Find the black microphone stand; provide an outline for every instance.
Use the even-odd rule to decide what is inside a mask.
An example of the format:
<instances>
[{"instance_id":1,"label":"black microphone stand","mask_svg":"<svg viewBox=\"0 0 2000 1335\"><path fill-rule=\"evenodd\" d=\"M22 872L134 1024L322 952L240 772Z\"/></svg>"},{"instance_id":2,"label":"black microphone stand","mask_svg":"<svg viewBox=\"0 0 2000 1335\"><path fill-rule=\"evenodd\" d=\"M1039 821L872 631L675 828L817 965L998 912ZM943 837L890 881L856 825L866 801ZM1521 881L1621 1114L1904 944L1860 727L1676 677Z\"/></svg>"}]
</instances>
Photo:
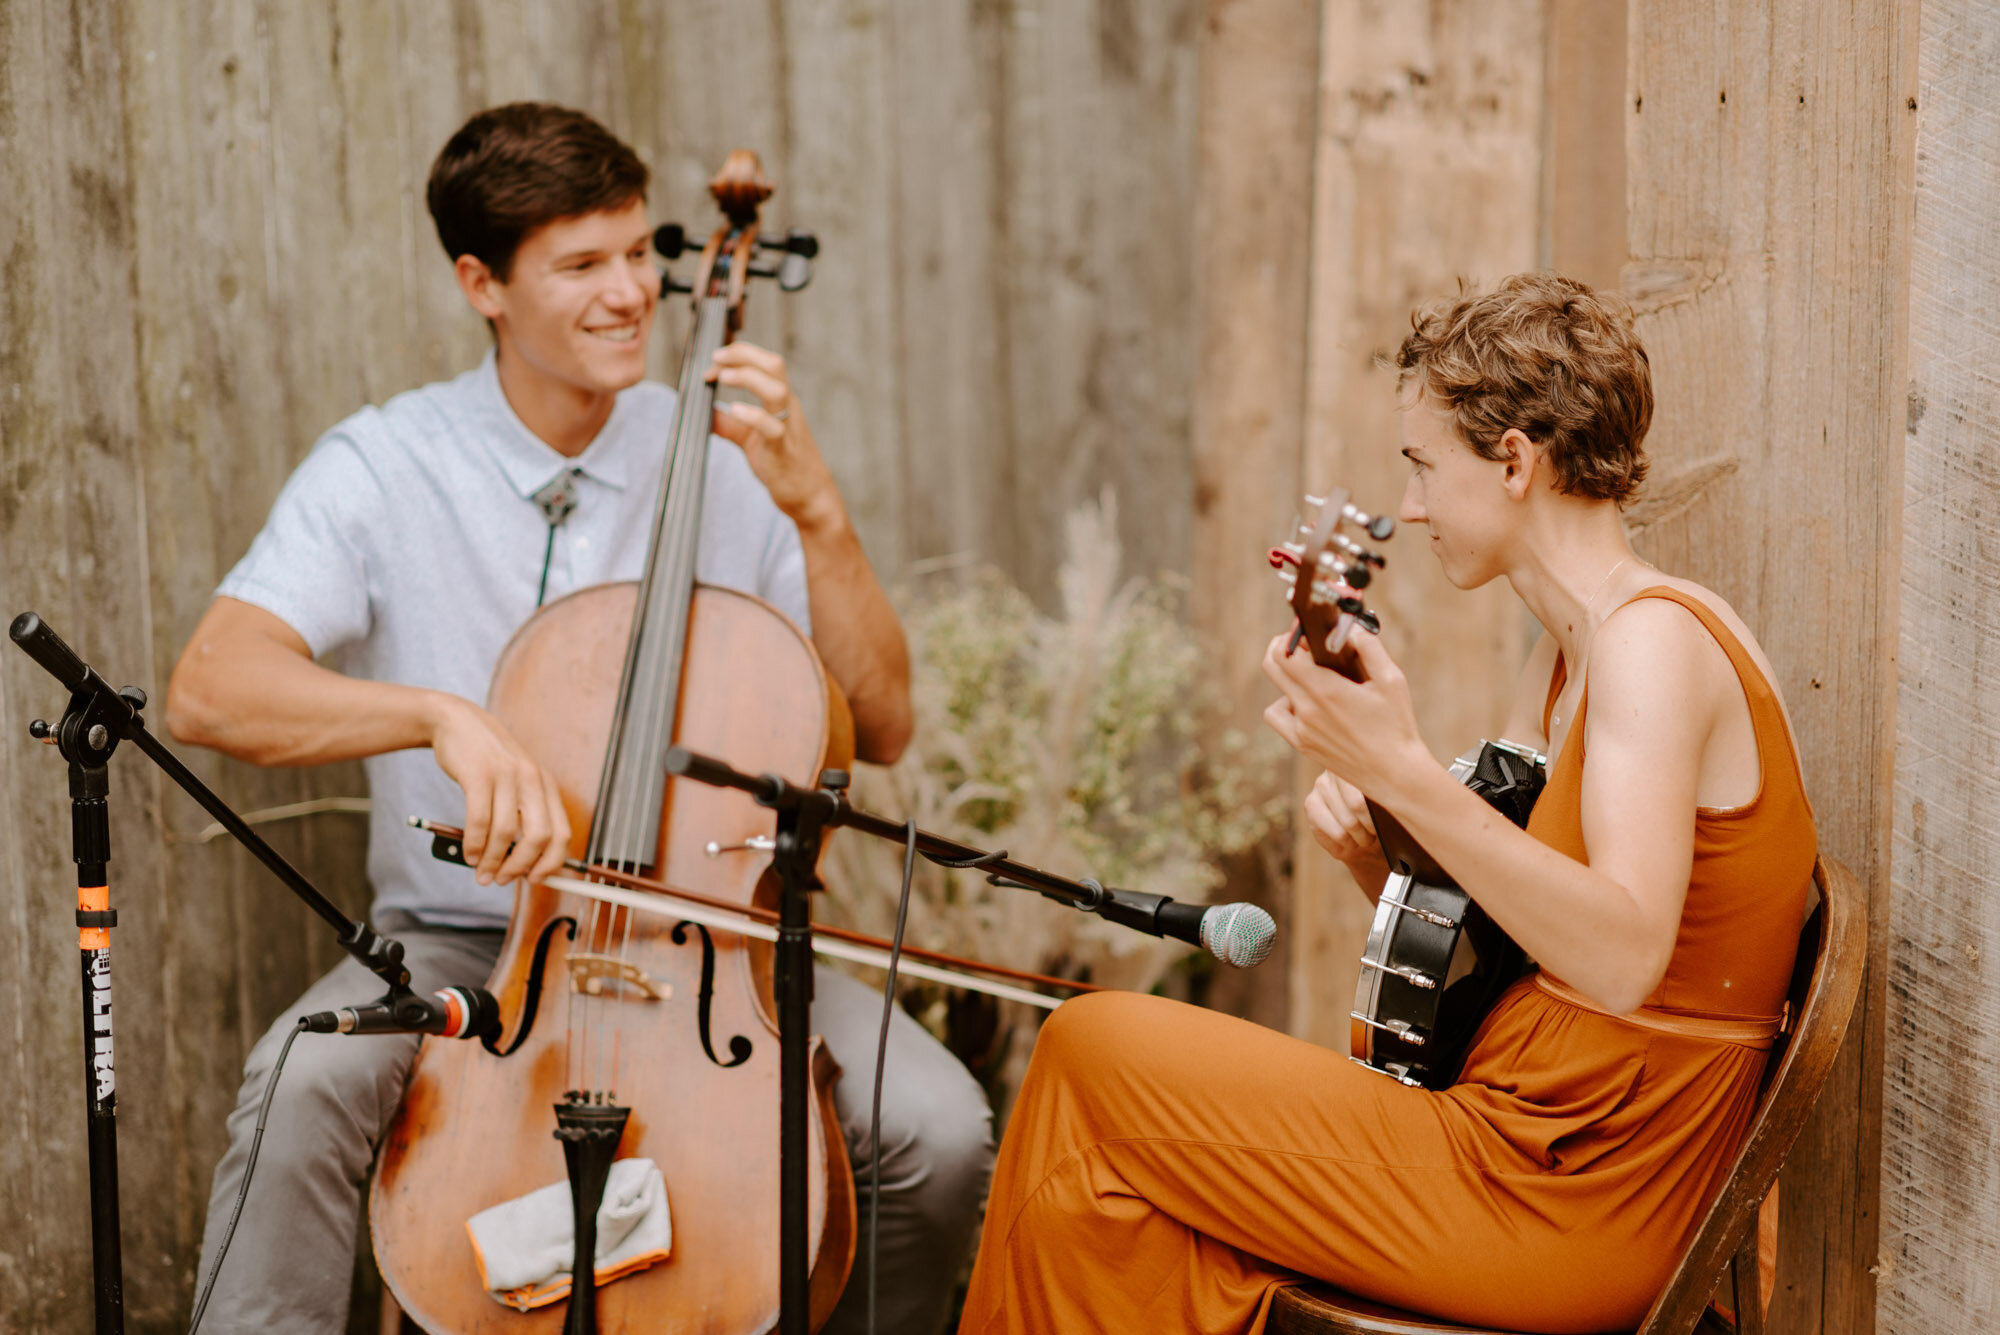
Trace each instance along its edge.
<instances>
[{"instance_id":1,"label":"black microphone stand","mask_svg":"<svg viewBox=\"0 0 2000 1335\"><path fill-rule=\"evenodd\" d=\"M70 692L67 710L54 725L38 718L29 725L32 737L57 747L68 764L74 861L77 865L79 943L82 963L89 1168L96 1330L99 1335L123 1335L122 1271L116 1155L115 1083L110 972L110 932L117 918L109 903L108 864L110 858L108 761L122 741L132 741L334 930L342 948L382 979L388 990L382 1001L398 1011L412 1005L414 1020L428 1012L424 1002L410 990L403 945L348 917L237 815L146 728L141 713L148 699L140 687L113 688L32 611L13 619L10 638Z\"/></svg>"},{"instance_id":2,"label":"black microphone stand","mask_svg":"<svg viewBox=\"0 0 2000 1335\"><path fill-rule=\"evenodd\" d=\"M780 1272L780 1335L810 1335L808 1172L810 1003L812 998L811 892L824 888L816 868L825 831L844 825L902 845L909 839L909 827L856 809L846 803L847 774L839 770L824 771L819 787L800 787L774 774L753 775L733 768L725 762L675 745L665 754L667 772L712 786L739 789L777 813L773 862L780 881L778 937L774 965L781 1051ZM979 867L995 884L1032 891L1133 928L1158 935L1161 911L1175 904L1169 897L1104 887L1094 880L1071 880L1009 858L919 830L916 849L929 860L947 865Z\"/></svg>"}]
</instances>

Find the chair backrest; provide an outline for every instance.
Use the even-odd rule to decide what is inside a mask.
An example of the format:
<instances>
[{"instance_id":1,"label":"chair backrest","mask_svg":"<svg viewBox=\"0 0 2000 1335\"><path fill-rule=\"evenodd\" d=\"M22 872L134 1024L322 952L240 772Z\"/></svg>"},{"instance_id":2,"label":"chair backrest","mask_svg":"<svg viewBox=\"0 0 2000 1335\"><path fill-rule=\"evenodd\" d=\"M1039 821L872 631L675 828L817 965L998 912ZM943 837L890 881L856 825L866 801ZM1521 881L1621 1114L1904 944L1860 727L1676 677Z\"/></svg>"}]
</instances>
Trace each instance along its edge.
<instances>
[{"instance_id":1,"label":"chair backrest","mask_svg":"<svg viewBox=\"0 0 2000 1335\"><path fill-rule=\"evenodd\" d=\"M1792 1032L1782 1051L1773 1053L1774 1065L1752 1127L1688 1249L1639 1330L1639 1335L1686 1335L1702 1316L1725 1264L1742 1252L1755 1228L1759 1207L1772 1187L1785 1158L1813 1108L1842 1045L1860 989L1867 950L1867 903L1861 886L1846 866L1822 858L1813 871L1821 902L1805 925L1791 991Z\"/></svg>"}]
</instances>

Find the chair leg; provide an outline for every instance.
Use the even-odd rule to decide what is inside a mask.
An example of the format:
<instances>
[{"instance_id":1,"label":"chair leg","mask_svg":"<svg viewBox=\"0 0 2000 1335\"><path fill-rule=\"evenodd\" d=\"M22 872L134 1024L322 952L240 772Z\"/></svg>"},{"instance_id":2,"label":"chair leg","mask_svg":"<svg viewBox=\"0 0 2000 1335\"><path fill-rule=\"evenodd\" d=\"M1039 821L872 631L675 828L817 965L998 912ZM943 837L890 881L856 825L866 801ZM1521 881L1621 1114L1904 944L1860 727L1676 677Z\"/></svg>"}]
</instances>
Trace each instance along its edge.
<instances>
[{"instance_id":1,"label":"chair leg","mask_svg":"<svg viewBox=\"0 0 2000 1335\"><path fill-rule=\"evenodd\" d=\"M1737 1335L1764 1335L1764 1308L1759 1265L1759 1231L1754 1217L1730 1264Z\"/></svg>"}]
</instances>

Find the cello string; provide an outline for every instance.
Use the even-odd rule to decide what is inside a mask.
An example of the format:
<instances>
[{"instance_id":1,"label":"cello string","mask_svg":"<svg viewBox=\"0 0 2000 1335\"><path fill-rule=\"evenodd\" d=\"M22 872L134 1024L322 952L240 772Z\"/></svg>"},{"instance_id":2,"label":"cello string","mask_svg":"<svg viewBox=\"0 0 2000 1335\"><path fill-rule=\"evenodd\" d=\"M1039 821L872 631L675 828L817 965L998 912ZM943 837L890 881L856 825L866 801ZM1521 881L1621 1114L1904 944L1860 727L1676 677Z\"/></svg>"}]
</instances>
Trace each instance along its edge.
<instances>
[{"instance_id":1,"label":"cello string","mask_svg":"<svg viewBox=\"0 0 2000 1335\"><path fill-rule=\"evenodd\" d=\"M699 393L685 393L662 484L666 489L654 578L643 585L649 604L639 610L641 625L657 629L641 641L633 675L638 716L628 735L638 742L639 763L652 765L669 740L676 691L641 688L641 684L662 683L677 665L668 660L678 638L684 647L696 522L699 511L698 491L689 476L696 449L707 448L707 423L696 422ZM603 939L593 947L605 958L613 957L612 942L617 939L616 958L621 968L610 993L597 996L585 1036L590 1058L593 1090L604 1092L616 1087L619 1069L621 1025L611 1007L623 1001L622 968L629 956L631 916L614 911L602 921ZM615 782L610 826L622 854L632 854L634 837L645 828L644 786ZM712 338L705 329L692 345L681 376L684 389L698 388L693 376L712 354ZM657 630L671 628L673 611L660 618L652 614L657 607L671 609L677 600L681 635L658 635Z\"/></svg>"},{"instance_id":2,"label":"cello string","mask_svg":"<svg viewBox=\"0 0 2000 1335\"><path fill-rule=\"evenodd\" d=\"M644 680L679 682L682 664L671 660L676 648L684 659L699 538L698 529L710 425L703 408L713 397L703 391L701 376L719 343L720 322L711 309L690 348L682 376L683 399L672 459L667 470L666 520L661 537L662 549L652 604L670 609L662 620L677 619L680 635L657 635L649 646L652 670ZM649 691L643 700L641 718L642 753L652 764L671 741L679 689ZM622 973L634 927L634 916L628 912L618 922L618 958ZM616 1026L611 1039L610 1075L615 1084L620 1067L620 1026ZM632 810L629 817L637 822L654 813Z\"/></svg>"}]
</instances>

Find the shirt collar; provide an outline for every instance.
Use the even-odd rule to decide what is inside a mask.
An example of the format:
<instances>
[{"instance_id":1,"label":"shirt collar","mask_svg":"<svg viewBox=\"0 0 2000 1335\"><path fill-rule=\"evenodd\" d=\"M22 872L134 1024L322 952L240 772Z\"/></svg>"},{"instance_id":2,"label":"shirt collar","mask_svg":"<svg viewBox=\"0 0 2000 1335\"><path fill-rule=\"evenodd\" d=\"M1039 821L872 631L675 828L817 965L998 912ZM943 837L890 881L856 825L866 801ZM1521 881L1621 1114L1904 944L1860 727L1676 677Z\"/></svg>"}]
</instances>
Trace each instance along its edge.
<instances>
[{"instance_id":1,"label":"shirt collar","mask_svg":"<svg viewBox=\"0 0 2000 1335\"><path fill-rule=\"evenodd\" d=\"M526 500L562 472L573 468L595 481L621 491L626 487L632 465L625 396L621 393L604 425L584 451L573 459L560 454L526 427L510 405L498 380L496 353L490 348L470 377L473 402L483 428L476 434L515 492Z\"/></svg>"}]
</instances>

